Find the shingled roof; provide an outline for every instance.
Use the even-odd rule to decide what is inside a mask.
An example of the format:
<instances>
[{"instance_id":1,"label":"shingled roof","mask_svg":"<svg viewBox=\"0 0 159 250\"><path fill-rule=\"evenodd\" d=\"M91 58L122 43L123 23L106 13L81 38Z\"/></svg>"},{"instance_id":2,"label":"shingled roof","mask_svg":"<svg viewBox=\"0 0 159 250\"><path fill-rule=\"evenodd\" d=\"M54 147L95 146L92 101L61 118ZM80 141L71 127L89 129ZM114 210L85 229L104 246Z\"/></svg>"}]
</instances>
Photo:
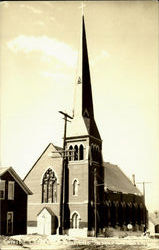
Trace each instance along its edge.
<instances>
[{"instance_id":1,"label":"shingled roof","mask_svg":"<svg viewBox=\"0 0 159 250\"><path fill-rule=\"evenodd\" d=\"M9 172L11 175L15 180L21 187L24 191L26 193L29 195L33 194L32 193L28 187L26 185L20 177L14 170L12 167L0 167L0 179L1 179L3 175L7 172Z\"/></svg>"},{"instance_id":2,"label":"shingled roof","mask_svg":"<svg viewBox=\"0 0 159 250\"><path fill-rule=\"evenodd\" d=\"M137 187L133 185L133 184L130 180L122 171L117 165L114 165L110 163L106 162L104 162L104 173L105 185L108 191L109 190L115 192L119 192L132 194L139 195L141 196L142 194Z\"/></svg>"}]
</instances>

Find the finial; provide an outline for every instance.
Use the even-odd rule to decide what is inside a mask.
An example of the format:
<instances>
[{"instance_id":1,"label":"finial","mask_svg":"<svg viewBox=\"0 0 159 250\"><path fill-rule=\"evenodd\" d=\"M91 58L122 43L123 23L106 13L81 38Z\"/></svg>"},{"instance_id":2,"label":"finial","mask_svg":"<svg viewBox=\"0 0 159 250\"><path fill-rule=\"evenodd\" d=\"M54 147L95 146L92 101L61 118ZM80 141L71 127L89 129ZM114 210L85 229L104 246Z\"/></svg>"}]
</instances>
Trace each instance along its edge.
<instances>
[{"instance_id":1,"label":"finial","mask_svg":"<svg viewBox=\"0 0 159 250\"><path fill-rule=\"evenodd\" d=\"M81 6L78 8L81 8L82 12L82 18L84 15L84 8L86 5L85 6L84 1L82 1Z\"/></svg>"}]
</instances>

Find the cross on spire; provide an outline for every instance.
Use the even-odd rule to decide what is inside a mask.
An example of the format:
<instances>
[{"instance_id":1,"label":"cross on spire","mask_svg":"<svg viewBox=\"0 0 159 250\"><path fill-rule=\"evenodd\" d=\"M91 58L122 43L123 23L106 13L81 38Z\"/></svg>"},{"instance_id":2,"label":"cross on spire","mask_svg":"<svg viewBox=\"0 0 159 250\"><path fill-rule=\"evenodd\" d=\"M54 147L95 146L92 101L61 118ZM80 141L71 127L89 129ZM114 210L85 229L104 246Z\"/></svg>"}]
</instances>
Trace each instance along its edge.
<instances>
[{"instance_id":1,"label":"cross on spire","mask_svg":"<svg viewBox=\"0 0 159 250\"><path fill-rule=\"evenodd\" d=\"M82 11L82 16L84 16L84 9L86 5L85 3L84 5L84 1L82 1L80 7L79 7Z\"/></svg>"}]
</instances>

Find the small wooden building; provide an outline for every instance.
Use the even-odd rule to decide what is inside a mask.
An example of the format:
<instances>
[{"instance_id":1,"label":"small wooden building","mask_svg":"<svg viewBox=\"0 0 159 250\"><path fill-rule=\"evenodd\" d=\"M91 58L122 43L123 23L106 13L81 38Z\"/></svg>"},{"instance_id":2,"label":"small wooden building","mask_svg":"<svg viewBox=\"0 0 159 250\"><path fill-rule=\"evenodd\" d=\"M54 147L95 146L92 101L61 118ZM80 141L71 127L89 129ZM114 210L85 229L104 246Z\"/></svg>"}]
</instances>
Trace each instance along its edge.
<instances>
[{"instance_id":1,"label":"small wooden building","mask_svg":"<svg viewBox=\"0 0 159 250\"><path fill-rule=\"evenodd\" d=\"M26 234L27 224L26 226L27 220L27 196L32 194L32 193L26 185L21 179L18 175L13 169L12 167L8 167L4 168L0 168L0 235L9 235Z\"/></svg>"}]
</instances>

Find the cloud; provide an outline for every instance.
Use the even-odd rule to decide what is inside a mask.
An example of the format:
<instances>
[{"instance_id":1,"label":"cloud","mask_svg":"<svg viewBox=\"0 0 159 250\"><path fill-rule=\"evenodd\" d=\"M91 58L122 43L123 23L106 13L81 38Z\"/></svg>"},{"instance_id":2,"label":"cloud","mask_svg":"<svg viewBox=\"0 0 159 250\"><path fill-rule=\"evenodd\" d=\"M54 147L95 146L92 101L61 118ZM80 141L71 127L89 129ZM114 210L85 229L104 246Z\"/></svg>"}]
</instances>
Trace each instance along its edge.
<instances>
[{"instance_id":1,"label":"cloud","mask_svg":"<svg viewBox=\"0 0 159 250\"><path fill-rule=\"evenodd\" d=\"M105 57L109 58L110 56L110 55L107 51L103 50L101 52L101 57Z\"/></svg>"},{"instance_id":2,"label":"cloud","mask_svg":"<svg viewBox=\"0 0 159 250\"><path fill-rule=\"evenodd\" d=\"M71 76L67 74L57 73L53 73L45 71L41 73L43 77L48 78L50 78L56 81L61 81L61 80L65 82L65 83L70 81L71 80Z\"/></svg>"},{"instance_id":3,"label":"cloud","mask_svg":"<svg viewBox=\"0 0 159 250\"><path fill-rule=\"evenodd\" d=\"M55 21L55 17L50 17L50 21Z\"/></svg>"},{"instance_id":4,"label":"cloud","mask_svg":"<svg viewBox=\"0 0 159 250\"><path fill-rule=\"evenodd\" d=\"M6 1L2 2L1 1L0 5L6 8L10 7L9 6L9 3Z\"/></svg>"},{"instance_id":5,"label":"cloud","mask_svg":"<svg viewBox=\"0 0 159 250\"><path fill-rule=\"evenodd\" d=\"M45 36L36 37L32 36L27 36L21 35L7 43L8 48L14 52L15 53L22 52L26 54L36 51L38 51L42 53L42 57L46 56L51 58L52 56L69 67L75 67L77 59L77 52L73 50L70 46L63 42L59 41L56 39Z\"/></svg>"},{"instance_id":6,"label":"cloud","mask_svg":"<svg viewBox=\"0 0 159 250\"><path fill-rule=\"evenodd\" d=\"M95 59L91 61L91 63L93 66L100 61L100 60L105 59L110 57L110 55L106 50L102 50L99 55L95 57Z\"/></svg>"},{"instance_id":7,"label":"cloud","mask_svg":"<svg viewBox=\"0 0 159 250\"><path fill-rule=\"evenodd\" d=\"M35 14L41 14L43 11L32 6L25 4L21 4L20 7L25 8L29 10Z\"/></svg>"},{"instance_id":8,"label":"cloud","mask_svg":"<svg viewBox=\"0 0 159 250\"><path fill-rule=\"evenodd\" d=\"M45 26L44 22L40 21L37 21L36 24L40 26Z\"/></svg>"}]
</instances>

